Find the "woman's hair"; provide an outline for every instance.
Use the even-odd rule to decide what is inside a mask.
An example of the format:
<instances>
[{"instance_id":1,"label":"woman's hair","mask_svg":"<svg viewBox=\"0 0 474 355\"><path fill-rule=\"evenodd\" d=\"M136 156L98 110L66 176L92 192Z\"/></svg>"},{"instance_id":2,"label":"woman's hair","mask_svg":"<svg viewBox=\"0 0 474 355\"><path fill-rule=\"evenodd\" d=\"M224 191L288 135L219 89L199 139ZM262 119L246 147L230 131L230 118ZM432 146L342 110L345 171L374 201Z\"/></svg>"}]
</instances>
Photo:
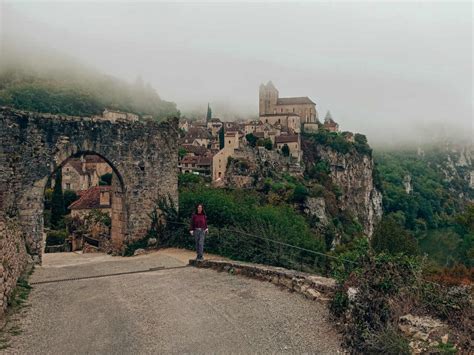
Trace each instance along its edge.
<instances>
[{"instance_id":1,"label":"woman's hair","mask_svg":"<svg viewBox=\"0 0 474 355\"><path fill-rule=\"evenodd\" d=\"M202 208L202 214L206 215L205 211L204 206L202 203L198 203L195 208L195 213L198 213L198 207L201 206Z\"/></svg>"}]
</instances>

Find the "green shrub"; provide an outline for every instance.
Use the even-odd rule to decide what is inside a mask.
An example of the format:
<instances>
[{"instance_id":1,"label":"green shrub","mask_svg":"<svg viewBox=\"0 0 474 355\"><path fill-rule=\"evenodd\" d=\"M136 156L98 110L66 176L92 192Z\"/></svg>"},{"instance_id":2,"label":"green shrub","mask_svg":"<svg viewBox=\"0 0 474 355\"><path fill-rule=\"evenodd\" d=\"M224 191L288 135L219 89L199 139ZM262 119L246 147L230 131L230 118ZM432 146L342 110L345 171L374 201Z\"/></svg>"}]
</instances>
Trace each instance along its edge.
<instances>
[{"instance_id":1,"label":"green shrub","mask_svg":"<svg viewBox=\"0 0 474 355\"><path fill-rule=\"evenodd\" d=\"M293 201L299 203L304 203L309 194L308 190L304 185L298 184L295 188L293 192Z\"/></svg>"},{"instance_id":2,"label":"green shrub","mask_svg":"<svg viewBox=\"0 0 474 355\"><path fill-rule=\"evenodd\" d=\"M258 139L254 134L250 133L245 136L246 140L251 147L255 147L257 144Z\"/></svg>"},{"instance_id":3,"label":"green shrub","mask_svg":"<svg viewBox=\"0 0 474 355\"><path fill-rule=\"evenodd\" d=\"M369 333L366 339L366 344L365 349L367 354L376 354L399 355L409 355L412 353L407 339L402 336L396 329L390 326L382 330L371 333Z\"/></svg>"},{"instance_id":4,"label":"green shrub","mask_svg":"<svg viewBox=\"0 0 474 355\"><path fill-rule=\"evenodd\" d=\"M69 190L65 190L63 195L64 197L64 205L66 208L68 212L70 212L68 209L68 208L72 203L78 199L78 197L75 191Z\"/></svg>"},{"instance_id":5,"label":"green shrub","mask_svg":"<svg viewBox=\"0 0 474 355\"><path fill-rule=\"evenodd\" d=\"M382 220L377 226L371 241L371 245L376 252L384 252L393 254L402 253L409 255L416 255L418 252L418 247L417 242L413 236L398 223L395 216L389 215L383 218Z\"/></svg>"},{"instance_id":6,"label":"green shrub","mask_svg":"<svg viewBox=\"0 0 474 355\"><path fill-rule=\"evenodd\" d=\"M324 190L325 190L324 186L318 184L314 184L310 189L309 192L309 196L312 197L323 197L324 195Z\"/></svg>"},{"instance_id":7,"label":"green shrub","mask_svg":"<svg viewBox=\"0 0 474 355\"><path fill-rule=\"evenodd\" d=\"M201 177L198 175L190 173L184 173L178 175L178 185L181 187L194 186L192 185L200 184L202 181Z\"/></svg>"},{"instance_id":8,"label":"green shrub","mask_svg":"<svg viewBox=\"0 0 474 355\"><path fill-rule=\"evenodd\" d=\"M65 243L66 239L68 236L68 232L65 230L52 230L47 232L46 243L47 246L51 246L62 245Z\"/></svg>"}]
</instances>

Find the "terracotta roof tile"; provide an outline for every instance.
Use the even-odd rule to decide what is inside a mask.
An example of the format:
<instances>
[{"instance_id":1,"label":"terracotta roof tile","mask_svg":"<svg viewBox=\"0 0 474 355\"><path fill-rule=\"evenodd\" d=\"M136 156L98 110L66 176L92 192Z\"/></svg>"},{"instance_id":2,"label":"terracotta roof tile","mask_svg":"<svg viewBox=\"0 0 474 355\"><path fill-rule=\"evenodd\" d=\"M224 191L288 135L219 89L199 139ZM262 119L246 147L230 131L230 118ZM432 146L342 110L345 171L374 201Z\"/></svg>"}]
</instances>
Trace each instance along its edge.
<instances>
[{"instance_id":1,"label":"terracotta roof tile","mask_svg":"<svg viewBox=\"0 0 474 355\"><path fill-rule=\"evenodd\" d=\"M96 186L89 189L82 193L80 198L74 202L68 207L70 210L75 209L84 209L105 208L110 207L110 205L100 205L100 192L111 191L111 186Z\"/></svg>"}]
</instances>

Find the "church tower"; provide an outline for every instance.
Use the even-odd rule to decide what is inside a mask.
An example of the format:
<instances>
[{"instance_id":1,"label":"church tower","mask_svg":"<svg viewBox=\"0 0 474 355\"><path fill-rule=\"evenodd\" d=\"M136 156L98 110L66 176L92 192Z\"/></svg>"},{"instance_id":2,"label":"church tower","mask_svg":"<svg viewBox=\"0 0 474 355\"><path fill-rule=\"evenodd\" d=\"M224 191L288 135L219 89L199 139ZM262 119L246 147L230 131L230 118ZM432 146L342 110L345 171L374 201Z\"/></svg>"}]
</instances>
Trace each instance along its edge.
<instances>
[{"instance_id":1,"label":"church tower","mask_svg":"<svg viewBox=\"0 0 474 355\"><path fill-rule=\"evenodd\" d=\"M275 108L277 104L279 92L270 80L266 85L262 84L260 85L259 94L259 115L270 114L275 113Z\"/></svg>"}]
</instances>

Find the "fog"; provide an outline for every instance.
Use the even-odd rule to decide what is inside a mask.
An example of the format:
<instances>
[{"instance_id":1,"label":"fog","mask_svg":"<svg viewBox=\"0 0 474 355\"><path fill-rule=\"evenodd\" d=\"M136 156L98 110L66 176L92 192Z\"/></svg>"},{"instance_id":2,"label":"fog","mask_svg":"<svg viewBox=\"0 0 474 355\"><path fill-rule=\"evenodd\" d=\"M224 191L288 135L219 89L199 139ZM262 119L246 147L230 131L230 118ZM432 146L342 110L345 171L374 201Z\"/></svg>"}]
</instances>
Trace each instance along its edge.
<instances>
[{"instance_id":1,"label":"fog","mask_svg":"<svg viewBox=\"0 0 474 355\"><path fill-rule=\"evenodd\" d=\"M182 113L187 115L206 112L207 102L211 103L214 115L225 119L258 117L258 86L271 79L282 96L309 96L316 104L321 120L328 109L342 129L365 133L374 146L412 143L417 144L435 139L448 137L470 141L474 135L472 108L472 6L470 2L458 3L403 2L361 3L239 3L121 3L109 2L68 3L13 2L3 1L1 5L1 39L23 49L35 48L54 57L64 55L104 73L130 81L140 76L154 87L163 99L176 102Z\"/></svg>"}]
</instances>

